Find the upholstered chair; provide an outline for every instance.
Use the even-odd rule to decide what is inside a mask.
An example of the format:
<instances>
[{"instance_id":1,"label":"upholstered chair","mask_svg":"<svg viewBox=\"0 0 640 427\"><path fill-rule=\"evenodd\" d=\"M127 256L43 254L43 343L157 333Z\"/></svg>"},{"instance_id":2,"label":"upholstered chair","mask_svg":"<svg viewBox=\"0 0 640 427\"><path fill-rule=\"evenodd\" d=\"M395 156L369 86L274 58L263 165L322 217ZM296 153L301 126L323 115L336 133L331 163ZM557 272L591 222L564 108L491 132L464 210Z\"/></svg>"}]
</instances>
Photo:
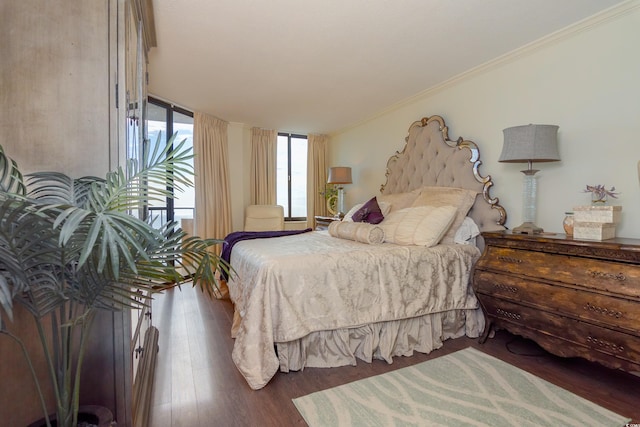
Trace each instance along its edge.
<instances>
[{"instance_id":1,"label":"upholstered chair","mask_svg":"<svg viewBox=\"0 0 640 427\"><path fill-rule=\"evenodd\" d=\"M282 206L278 205L249 205L245 211L244 231L277 231L284 230L284 210Z\"/></svg>"}]
</instances>

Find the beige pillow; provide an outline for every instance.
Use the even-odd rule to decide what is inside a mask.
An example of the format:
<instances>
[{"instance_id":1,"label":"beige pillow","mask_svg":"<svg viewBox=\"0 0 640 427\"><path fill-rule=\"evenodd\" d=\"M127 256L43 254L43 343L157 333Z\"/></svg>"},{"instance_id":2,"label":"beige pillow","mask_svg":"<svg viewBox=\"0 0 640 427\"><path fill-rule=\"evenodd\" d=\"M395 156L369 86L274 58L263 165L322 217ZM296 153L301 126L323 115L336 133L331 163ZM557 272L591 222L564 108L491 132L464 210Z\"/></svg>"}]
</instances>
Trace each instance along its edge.
<instances>
[{"instance_id":1,"label":"beige pillow","mask_svg":"<svg viewBox=\"0 0 640 427\"><path fill-rule=\"evenodd\" d=\"M457 230L461 225L475 201L477 191L453 187L423 187L418 197L414 200L413 207L422 206L454 206L458 209L455 218L451 226L442 239L442 243L454 243L455 234Z\"/></svg>"},{"instance_id":2,"label":"beige pillow","mask_svg":"<svg viewBox=\"0 0 640 427\"><path fill-rule=\"evenodd\" d=\"M390 211L393 211L409 207L411 207L414 202L420 193L420 189L418 189L413 191L409 192L390 194L382 194L377 196L378 203L387 203L391 205Z\"/></svg>"},{"instance_id":3,"label":"beige pillow","mask_svg":"<svg viewBox=\"0 0 640 427\"><path fill-rule=\"evenodd\" d=\"M438 244L451 225L456 216L457 210L455 206L420 206L401 209L390 213L379 225L384 231L384 241L402 245L417 245L430 247Z\"/></svg>"}]
</instances>

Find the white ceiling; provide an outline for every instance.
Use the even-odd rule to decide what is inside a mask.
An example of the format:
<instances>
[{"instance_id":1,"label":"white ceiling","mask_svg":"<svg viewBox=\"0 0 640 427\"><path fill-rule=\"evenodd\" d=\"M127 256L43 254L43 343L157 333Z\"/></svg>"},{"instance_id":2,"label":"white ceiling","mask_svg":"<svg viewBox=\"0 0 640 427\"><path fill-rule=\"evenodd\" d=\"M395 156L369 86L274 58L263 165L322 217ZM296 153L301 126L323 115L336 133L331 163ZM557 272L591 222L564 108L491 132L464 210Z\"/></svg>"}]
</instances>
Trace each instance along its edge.
<instances>
[{"instance_id":1,"label":"white ceiling","mask_svg":"<svg viewBox=\"0 0 640 427\"><path fill-rule=\"evenodd\" d=\"M151 94L191 110L208 113L226 121L283 131L306 133L331 133L369 118L393 105L431 88L453 77L622 2L618 0L153 0L158 45L149 53L149 90Z\"/></svg>"}]
</instances>

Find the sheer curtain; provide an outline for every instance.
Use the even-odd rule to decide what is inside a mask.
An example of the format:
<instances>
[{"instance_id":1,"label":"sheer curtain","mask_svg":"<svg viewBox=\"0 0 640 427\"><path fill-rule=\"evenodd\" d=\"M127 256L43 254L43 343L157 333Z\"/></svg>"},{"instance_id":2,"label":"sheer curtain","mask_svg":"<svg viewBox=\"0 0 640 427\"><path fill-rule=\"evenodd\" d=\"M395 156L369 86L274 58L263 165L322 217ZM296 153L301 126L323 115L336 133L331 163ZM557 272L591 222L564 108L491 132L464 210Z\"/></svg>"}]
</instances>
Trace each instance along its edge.
<instances>
[{"instance_id":1,"label":"sheer curtain","mask_svg":"<svg viewBox=\"0 0 640 427\"><path fill-rule=\"evenodd\" d=\"M277 162L276 158L277 150L277 131L252 128L251 143L250 199L252 204L267 204L271 205L276 204L276 174Z\"/></svg>"},{"instance_id":2,"label":"sheer curtain","mask_svg":"<svg viewBox=\"0 0 640 427\"><path fill-rule=\"evenodd\" d=\"M194 234L202 238L210 238L223 239L232 231L231 210L229 187L228 143L227 127L228 123L206 114L195 112L194 117L194 135L195 209Z\"/></svg>"},{"instance_id":3,"label":"sheer curtain","mask_svg":"<svg viewBox=\"0 0 640 427\"><path fill-rule=\"evenodd\" d=\"M315 229L315 215L327 215L326 201L324 195L320 193L324 191L326 186L328 169L327 165L328 135L318 135L308 134L308 140L307 163L307 226Z\"/></svg>"}]
</instances>

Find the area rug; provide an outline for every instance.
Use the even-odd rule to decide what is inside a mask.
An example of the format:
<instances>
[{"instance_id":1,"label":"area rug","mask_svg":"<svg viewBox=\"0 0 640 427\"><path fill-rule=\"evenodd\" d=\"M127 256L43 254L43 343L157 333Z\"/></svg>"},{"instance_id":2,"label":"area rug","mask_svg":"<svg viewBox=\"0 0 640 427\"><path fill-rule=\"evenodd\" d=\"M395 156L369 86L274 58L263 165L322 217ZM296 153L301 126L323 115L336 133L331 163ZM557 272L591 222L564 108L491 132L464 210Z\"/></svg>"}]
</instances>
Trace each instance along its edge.
<instances>
[{"instance_id":1,"label":"area rug","mask_svg":"<svg viewBox=\"0 0 640 427\"><path fill-rule=\"evenodd\" d=\"M490 427L535 426L581 426L624 426L630 419L623 417L507 363L472 348L468 348L426 362L293 399L295 405L310 427L361 426L484 426Z\"/></svg>"}]
</instances>

